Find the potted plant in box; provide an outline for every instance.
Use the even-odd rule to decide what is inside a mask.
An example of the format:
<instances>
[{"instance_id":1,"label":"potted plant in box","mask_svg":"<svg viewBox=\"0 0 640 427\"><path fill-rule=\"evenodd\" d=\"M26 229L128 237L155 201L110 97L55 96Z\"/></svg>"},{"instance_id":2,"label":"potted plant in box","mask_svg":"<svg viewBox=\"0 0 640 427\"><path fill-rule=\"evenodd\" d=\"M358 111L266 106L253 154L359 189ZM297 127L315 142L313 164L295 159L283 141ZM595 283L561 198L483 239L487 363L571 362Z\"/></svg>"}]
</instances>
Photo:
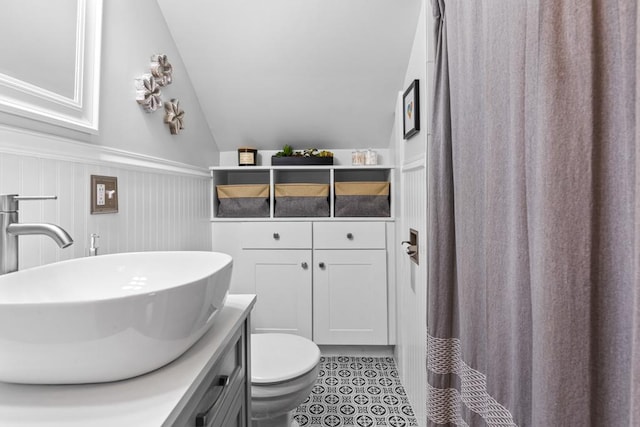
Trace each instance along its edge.
<instances>
[{"instance_id":1,"label":"potted plant in box","mask_svg":"<svg viewBox=\"0 0 640 427\"><path fill-rule=\"evenodd\" d=\"M271 163L273 165L287 166L308 165L333 165L333 154L331 151L315 149L315 148L303 150L295 150L289 145L285 145L281 151L272 156Z\"/></svg>"}]
</instances>

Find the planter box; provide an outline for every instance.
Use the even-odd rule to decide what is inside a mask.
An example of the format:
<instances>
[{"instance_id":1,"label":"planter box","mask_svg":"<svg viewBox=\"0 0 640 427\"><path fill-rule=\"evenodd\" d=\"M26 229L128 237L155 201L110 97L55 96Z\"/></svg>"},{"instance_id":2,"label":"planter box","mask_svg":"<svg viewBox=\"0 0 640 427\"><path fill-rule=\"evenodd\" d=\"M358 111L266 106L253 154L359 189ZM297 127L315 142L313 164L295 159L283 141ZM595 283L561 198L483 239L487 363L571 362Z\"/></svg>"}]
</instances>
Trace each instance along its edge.
<instances>
[{"instance_id":1,"label":"planter box","mask_svg":"<svg viewBox=\"0 0 640 427\"><path fill-rule=\"evenodd\" d=\"M313 157L293 156L285 157L271 156L271 166L288 166L311 165L333 165L333 157Z\"/></svg>"}]
</instances>

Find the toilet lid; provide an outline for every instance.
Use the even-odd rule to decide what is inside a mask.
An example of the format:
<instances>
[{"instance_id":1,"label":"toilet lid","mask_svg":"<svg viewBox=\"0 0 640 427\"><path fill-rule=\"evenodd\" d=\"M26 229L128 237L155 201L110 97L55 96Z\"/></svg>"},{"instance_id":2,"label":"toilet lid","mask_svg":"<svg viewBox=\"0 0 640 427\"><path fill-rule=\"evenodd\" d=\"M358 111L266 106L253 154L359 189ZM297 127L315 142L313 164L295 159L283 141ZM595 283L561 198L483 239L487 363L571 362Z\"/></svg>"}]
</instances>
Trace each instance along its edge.
<instances>
[{"instance_id":1,"label":"toilet lid","mask_svg":"<svg viewBox=\"0 0 640 427\"><path fill-rule=\"evenodd\" d=\"M316 344L305 338L296 335L288 334L265 333L265 334L251 334L251 379L253 383L264 384L282 382L301 376L312 370L319 363L320 351Z\"/></svg>"}]
</instances>

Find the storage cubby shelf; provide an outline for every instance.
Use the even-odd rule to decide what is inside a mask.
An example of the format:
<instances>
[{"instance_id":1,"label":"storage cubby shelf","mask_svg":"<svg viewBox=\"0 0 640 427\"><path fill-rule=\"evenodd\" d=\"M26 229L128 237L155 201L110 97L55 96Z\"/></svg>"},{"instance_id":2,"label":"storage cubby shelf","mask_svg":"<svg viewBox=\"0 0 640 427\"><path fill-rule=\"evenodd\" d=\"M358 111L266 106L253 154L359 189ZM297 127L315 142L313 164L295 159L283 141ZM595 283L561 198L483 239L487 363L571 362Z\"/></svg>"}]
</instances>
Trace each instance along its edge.
<instances>
[{"instance_id":1,"label":"storage cubby shelf","mask_svg":"<svg viewBox=\"0 0 640 427\"><path fill-rule=\"evenodd\" d=\"M394 217L394 210L393 197L390 197L390 217L334 217L335 209L334 205L335 197L334 183L339 182L368 181L390 181L391 191L395 191L393 166L380 165L360 166L352 166L334 165L332 166L219 166L209 167L212 179L211 220L221 222L242 220L247 221L331 221L335 220L346 221L392 221ZM275 199L275 185L281 183L318 183L329 184L330 192L330 217L274 217ZM217 218L218 202L216 191L216 185L232 185L234 184L270 184L270 213L268 217L255 218L233 217Z\"/></svg>"},{"instance_id":2,"label":"storage cubby shelf","mask_svg":"<svg viewBox=\"0 0 640 427\"><path fill-rule=\"evenodd\" d=\"M263 217L259 218L253 217L222 218L214 217L210 219L213 222L226 223L236 223L240 221L245 222L323 222L333 222L337 221L344 222L394 222L396 218L390 217Z\"/></svg>"},{"instance_id":3,"label":"storage cubby shelf","mask_svg":"<svg viewBox=\"0 0 640 427\"><path fill-rule=\"evenodd\" d=\"M334 165L330 166L324 165L320 165L316 166L312 165L299 165L297 166L213 166L208 169L211 171L247 171L247 172L259 170L265 171L274 170L299 170L303 171L312 170L352 170L356 171L377 170L391 170L396 168L394 166L376 165L353 166L343 165Z\"/></svg>"}]
</instances>

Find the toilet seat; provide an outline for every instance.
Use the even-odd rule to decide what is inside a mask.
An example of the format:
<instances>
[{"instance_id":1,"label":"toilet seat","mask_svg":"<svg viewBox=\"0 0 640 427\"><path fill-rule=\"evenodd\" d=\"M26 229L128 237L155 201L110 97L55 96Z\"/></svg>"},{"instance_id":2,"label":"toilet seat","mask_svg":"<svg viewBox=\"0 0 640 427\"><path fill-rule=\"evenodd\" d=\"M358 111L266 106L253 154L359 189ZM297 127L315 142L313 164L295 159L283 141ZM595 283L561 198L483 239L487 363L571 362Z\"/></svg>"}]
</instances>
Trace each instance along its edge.
<instances>
[{"instance_id":1,"label":"toilet seat","mask_svg":"<svg viewBox=\"0 0 640 427\"><path fill-rule=\"evenodd\" d=\"M320 352L317 346L311 340L292 334L264 333L266 334L251 334L251 383L260 385L273 384L288 381L304 375L312 370L318 365L320 358Z\"/></svg>"}]
</instances>

